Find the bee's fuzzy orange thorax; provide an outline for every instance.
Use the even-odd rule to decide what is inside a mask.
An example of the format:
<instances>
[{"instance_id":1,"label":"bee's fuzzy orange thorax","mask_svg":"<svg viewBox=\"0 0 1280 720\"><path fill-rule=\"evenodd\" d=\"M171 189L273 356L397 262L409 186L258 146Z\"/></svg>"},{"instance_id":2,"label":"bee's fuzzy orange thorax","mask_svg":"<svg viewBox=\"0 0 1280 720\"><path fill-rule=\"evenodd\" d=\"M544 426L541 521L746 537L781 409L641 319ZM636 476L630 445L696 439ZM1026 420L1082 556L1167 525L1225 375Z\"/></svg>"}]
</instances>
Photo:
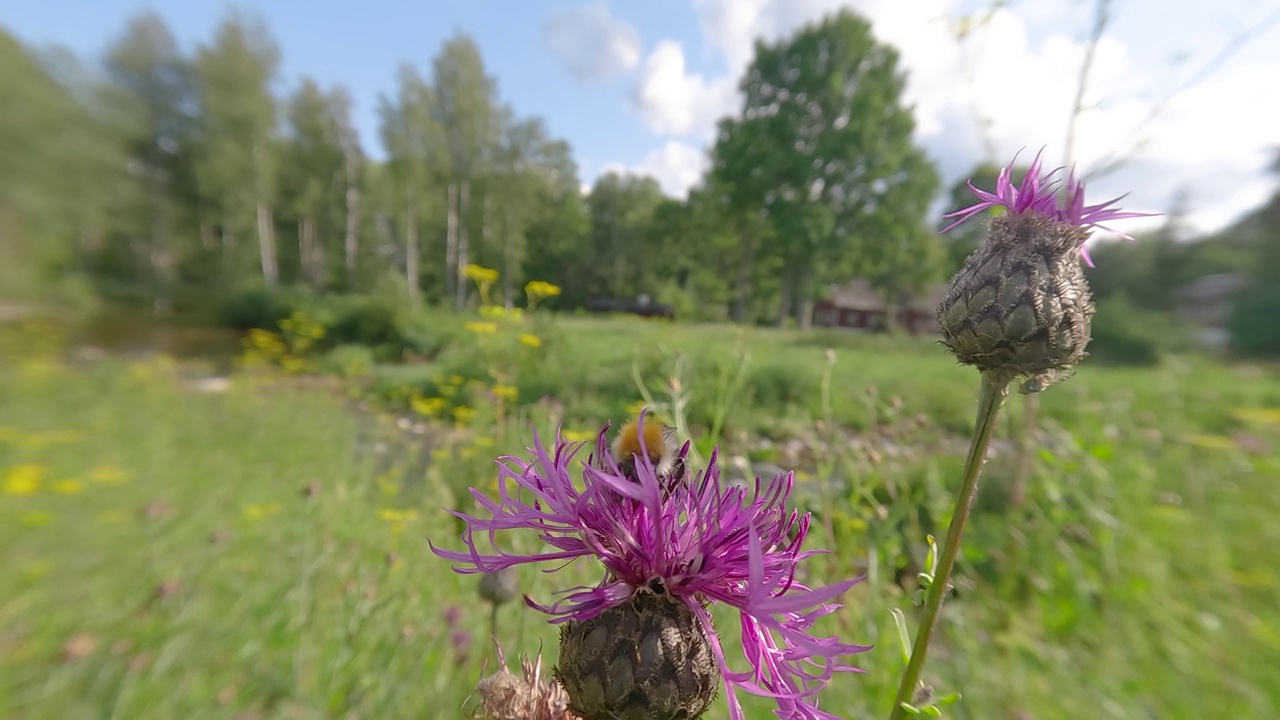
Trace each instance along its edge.
<instances>
[{"instance_id":1,"label":"bee's fuzzy orange thorax","mask_svg":"<svg viewBox=\"0 0 1280 720\"><path fill-rule=\"evenodd\" d=\"M634 420L623 425L614 444L614 457L620 461L646 452L651 461L656 463L664 453L664 428L662 424L650 418L646 418L643 427L643 448L641 441L641 432L640 423Z\"/></svg>"}]
</instances>

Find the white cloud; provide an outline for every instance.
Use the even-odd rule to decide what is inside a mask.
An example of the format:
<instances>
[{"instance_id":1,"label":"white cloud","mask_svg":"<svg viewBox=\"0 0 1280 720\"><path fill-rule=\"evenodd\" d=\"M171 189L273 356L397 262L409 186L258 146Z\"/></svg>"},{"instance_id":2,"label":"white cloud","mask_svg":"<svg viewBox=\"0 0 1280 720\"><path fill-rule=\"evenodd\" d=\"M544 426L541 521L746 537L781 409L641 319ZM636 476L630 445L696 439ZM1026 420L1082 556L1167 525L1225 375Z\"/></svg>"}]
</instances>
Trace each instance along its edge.
<instances>
[{"instance_id":1,"label":"white cloud","mask_svg":"<svg viewBox=\"0 0 1280 720\"><path fill-rule=\"evenodd\" d=\"M708 158L703 150L679 141L668 141L659 148L649 153L639 164L627 165L620 163L609 163L603 168L604 172L630 173L654 177L659 183L665 194L675 197L686 197L690 189L699 183L708 166Z\"/></svg>"},{"instance_id":2,"label":"white cloud","mask_svg":"<svg viewBox=\"0 0 1280 720\"><path fill-rule=\"evenodd\" d=\"M566 70L577 79L586 81L607 79L621 72L632 70L638 65L642 51L640 35L632 25L613 16L604 1L555 12L544 27L544 41Z\"/></svg>"},{"instance_id":3,"label":"white cloud","mask_svg":"<svg viewBox=\"0 0 1280 720\"><path fill-rule=\"evenodd\" d=\"M634 92L634 99L646 124L654 133L662 135L709 137L717 119L736 111L738 105L735 79L729 76L708 80L701 75L687 73L683 46L678 42L665 40L658 42L645 61L640 78Z\"/></svg>"},{"instance_id":4,"label":"white cloud","mask_svg":"<svg viewBox=\"0 0 1280 720\"><path fill-rule=\"evenodd\" d=\"M1203 232L1220 228L1264 199L1275 185L1263 172L1276 140L1274 129L1280 121L1280 101L1259 90L1280 85L1280 43L1259 40L1243 55L1244 61L1225 65L1175 96L1154 120L1146 122L1156 103L1260 16L1258 0L1228 0L1242 6L1206 17L1199 0L1171 0L1165 4L1125 4L1098 47L1075 135L1074 160L1085 173L1118 152L1131 160L1122 170L1091 183L1090 196L1104 199L1130 192L1124 207L1145 211L1166 211L1176 192L1189 191L1192 204L1189 222ZM1057 164L1065 153L1067 126L1084 51L1089 15L1074 7L999 9L959 43L952 24L961 16L983 12L986 4L965 0L693 0L705 45L720 55L726 69L725 78L694 77L703 88L740 76L752 56L755 39L777 40L843 6L867 16L878 39L896 46L909 76L906 100L916 107L917 138L938 163L947 182L955 180L983 158L1005 162L1018 150L1045 147L1049 164ZM700 106L709 103L703 92L676 91L664 95L660 117L690 134L709 135L714 119ZM680 71L669 77L684 78L683 53L665 60ZM1138 220L1116 224L1127 231L1150 225L1153 220ZM1198 28L1194 34L1154 32L1182 26ZM1188 57L1181 65L1170 60L1182 54Z\"/></svg>"}]
</instances>

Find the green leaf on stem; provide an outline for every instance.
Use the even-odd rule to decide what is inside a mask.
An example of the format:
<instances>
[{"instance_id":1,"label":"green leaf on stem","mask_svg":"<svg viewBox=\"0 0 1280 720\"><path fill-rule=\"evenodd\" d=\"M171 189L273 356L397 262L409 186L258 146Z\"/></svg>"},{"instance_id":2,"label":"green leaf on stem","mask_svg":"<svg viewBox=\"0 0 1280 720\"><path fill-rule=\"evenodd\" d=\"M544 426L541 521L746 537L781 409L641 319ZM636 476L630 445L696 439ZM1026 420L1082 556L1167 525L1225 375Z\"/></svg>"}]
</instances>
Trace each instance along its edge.
<instances>
[{"instance_id":1,"label":"green leaf on stem","mask_svg":"<svg viewBox=\"0 0 1280 720\"><path fill-rule=\"evenodd\" d=\"M893 607L890 611L894 619L902 649L903 655L904 663L909 663L911 654L911 642L904 615L900 609Z\"/></svg>"}]
</instances>

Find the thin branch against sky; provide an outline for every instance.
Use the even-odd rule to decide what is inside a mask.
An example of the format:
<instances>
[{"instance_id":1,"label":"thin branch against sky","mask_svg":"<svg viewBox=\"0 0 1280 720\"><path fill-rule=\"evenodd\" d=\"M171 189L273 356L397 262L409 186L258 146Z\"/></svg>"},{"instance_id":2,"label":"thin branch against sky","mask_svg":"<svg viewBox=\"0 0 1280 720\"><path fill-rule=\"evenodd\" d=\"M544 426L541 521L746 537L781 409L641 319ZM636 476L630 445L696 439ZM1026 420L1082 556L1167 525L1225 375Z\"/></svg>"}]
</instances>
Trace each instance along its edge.
<instances>
[{"instance_id":1,"label":"thin branch against sky","mask_svg":"<svg viewBox=\"0 0 1280 720\"><path fill-rule=\"evenodd\" d=\"M1094 169L1085 174L1085 179L1096 180L1119 170L1133 158L1132 148L1142 145L1140 138L1143 131L1168 108L1169 104L1183 92L1200 84L1209 78L1245 47L1280 24L1280 5L1276 5L1271 12L1230 39L1203 65L1182 83L1155 103L1144 118L1124 140L1116 145L1114 149L1103 156Z\"/></svg>"}]
</instances>

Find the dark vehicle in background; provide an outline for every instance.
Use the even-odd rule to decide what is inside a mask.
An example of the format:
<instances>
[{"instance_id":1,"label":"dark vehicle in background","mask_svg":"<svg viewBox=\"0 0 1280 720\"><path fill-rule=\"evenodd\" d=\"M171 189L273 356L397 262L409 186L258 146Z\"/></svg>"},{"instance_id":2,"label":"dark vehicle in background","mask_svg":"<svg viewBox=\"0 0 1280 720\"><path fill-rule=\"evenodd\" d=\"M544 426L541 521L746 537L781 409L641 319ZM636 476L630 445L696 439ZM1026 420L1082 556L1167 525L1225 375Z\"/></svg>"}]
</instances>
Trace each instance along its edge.
<instances>
[{"instance_id":1,"label":"dark vehicle in background","mask_svg":"<svg viewBox=\"0 0 1280 720\"><path fill-rule=\"evenodd\" d=\"M598 298L590 300L585 307L588 311L594 313L616 313L629 314L647 318L660 318L670 320L675 320L675 312L672 306L651 302L651 298L646 293L633 300L606 298Z\"/></svg>"}]
</instances>

